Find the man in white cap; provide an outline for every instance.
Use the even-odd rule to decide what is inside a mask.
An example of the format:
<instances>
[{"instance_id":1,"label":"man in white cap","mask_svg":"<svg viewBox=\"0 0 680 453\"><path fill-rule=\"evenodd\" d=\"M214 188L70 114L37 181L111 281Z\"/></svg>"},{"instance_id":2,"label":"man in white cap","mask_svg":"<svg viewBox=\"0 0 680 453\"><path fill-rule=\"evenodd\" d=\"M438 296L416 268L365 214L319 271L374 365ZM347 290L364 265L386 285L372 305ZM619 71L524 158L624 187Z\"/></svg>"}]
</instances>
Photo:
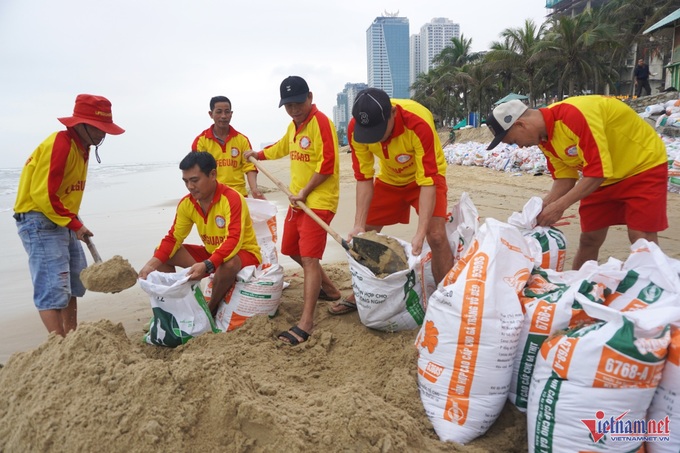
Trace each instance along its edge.
<instances>
[{"instance_id":1,"label":"man in white cap","mask_svg":"<svg viewBox=\"0 0 680 453\"><path fill-rule=\"evenodd\" d=\"M573 269L579 269L587 260L597 260L600 248L606 238L609 226L626 224L631 244L641 238L658 243L658 232L667 228L667 156L664 144L651 126L638 116L634 110L617 99L594 95L573 97L540 109L529 109L521 101L515 100L498 105L487 118L487 124L495 136L488 149L492 149L500 143L515 144L521 147L538 145L547 158L548 168L554 180L551 190L543 199L543 209L537 218L537 225L546 226L556 223L570 206L578 201L581 227L579 246L573 261Z\"/></svg>"},{"instance_id":2,"label":"man in white cap","mask_svg":"<svg viewBox=\"0 0 680 453\"><path fill-rule=\"evenodd\" d=\"M86 291L79 278L80 273L87 265L82 246L79 242L94 234L82 222L78 216L86 181L91 146L95 146L95 155L107 134L118 135L124 132L112 119L111 103L104 97L81 93L76 98L73 116L57 118L67 129L51 135L35 149L24 165L21 175L14 209L18 232L29 258L29 264L34 290L34 303L47 330L62 336L77 327L77 297L82 297Z\"/></svg>"}]
</instances>

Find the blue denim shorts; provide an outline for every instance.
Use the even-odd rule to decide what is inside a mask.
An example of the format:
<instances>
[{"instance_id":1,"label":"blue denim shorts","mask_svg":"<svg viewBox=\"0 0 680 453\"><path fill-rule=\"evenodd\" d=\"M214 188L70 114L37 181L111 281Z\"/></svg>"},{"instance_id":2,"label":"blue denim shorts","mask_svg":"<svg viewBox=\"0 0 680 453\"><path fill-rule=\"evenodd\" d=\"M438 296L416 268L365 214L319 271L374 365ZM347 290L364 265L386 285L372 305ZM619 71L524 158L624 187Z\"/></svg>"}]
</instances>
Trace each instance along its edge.
<instances>
[{"instance_id":1,"label":"blue denim shorts","mask_svg":"<svg viewBox=\"0 0 680 453\"><path fill-rule=\"evenodd\" d=\"M50 220L42 213L32 211L18 216L17 223L18 234L29 257L29 265L34 291L34 303L38 310L66 309L71 296L82 297L85 293L85 289L79 277L80 273L87 265L83 248L74 232L65 227L61 227Z\"/></svg>"}]
</instances>

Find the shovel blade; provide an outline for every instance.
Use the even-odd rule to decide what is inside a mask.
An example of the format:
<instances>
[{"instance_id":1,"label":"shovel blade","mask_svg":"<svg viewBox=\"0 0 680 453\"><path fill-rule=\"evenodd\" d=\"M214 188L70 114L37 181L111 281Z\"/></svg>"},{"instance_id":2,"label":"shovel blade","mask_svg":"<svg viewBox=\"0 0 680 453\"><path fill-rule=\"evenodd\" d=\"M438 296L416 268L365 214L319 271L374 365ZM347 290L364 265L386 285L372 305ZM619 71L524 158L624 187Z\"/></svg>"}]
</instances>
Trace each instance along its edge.
<instances>
[{"instance_id":1,"label":"shovel blade","mask_svg":"<svg viewBox=\"0 0 680 453\"><path fill-rule=\"evenodd\" d=\"M393 250L385 244L373 240L355 236L352 240L353 250L359 258L358 260L375 274L391 274L408 268L408 264Z\"/></svg>"}]
</instances>

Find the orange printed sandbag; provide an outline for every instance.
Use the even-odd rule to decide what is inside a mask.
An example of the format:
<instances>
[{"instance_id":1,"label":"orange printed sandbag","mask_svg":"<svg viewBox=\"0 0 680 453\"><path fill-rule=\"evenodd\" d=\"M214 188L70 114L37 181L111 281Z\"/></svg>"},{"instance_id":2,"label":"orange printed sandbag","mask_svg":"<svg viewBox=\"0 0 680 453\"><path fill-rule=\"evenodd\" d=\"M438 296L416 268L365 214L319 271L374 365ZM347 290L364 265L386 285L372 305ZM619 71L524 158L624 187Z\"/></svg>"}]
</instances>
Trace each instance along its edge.
<instances>
[{"instance_id":1,"label":"orange printed sandbag","mask_svg":"<svg viewBox=\"0 0 680 453\"><path fill-rule=\"evenodd\" d=\"M278 258L276 246L277 238L277 223L276 219L277 209L276 205L270 201L250 198L245 198L249 211L258 244L260 247L262 259L262 264L271 264L278 263Z\"/></svg>"},{"instance_id":2,"label":"orange printed sandbag","mask_svg":"<svg viewBox=\"0 0 680 453\"><path fill-rule=\"evenodd\" d=\"M628 259L623 263L622 270L626 273L614 290L606 299L606 305L622 311L631 311L645 308L652 305L677 305L680 297L680 278L674 270L670 258L664 254L657 244L640 238L631 247L631 253Z\"/></svg>"},{"instance_id":3,"label":"orange printed sandbag","mask_svg":"<svg viewBox=\"0 0 680 453\"><path fill-rule=\"evenodd\" d=\"M671 326L671 341L665 366L659 384L647 413L647 420L668 420L668 428L671 434L668 440L662 439L655 439L646 443L646 453L675 453L680 452L680 323L676 323Z\"/></svg>"},{"instance_id":4,"label":"orange printed sandbag","mask_svg":"<svg viewBox=\"0 0 680 453\"><path fill-rule=\"evenodd\" d=\"M479 229L479 217L477 209L467 192L463 192L458 203L452 206L446 220L446 233L453 255L454 263L464 255L467 251ZM420 270L423 287L423 297L425 302L435 290L437 286L434 281L431 268L432 251L426 240L421 255L421 265Z\"/></svg>"},{"instance_id":5,"label":"orange printed sandbag","mask_svg":"<svg viewBox=\"0 0 680 453\"><path fill-rule=\"evenodd\" d=\"M236 277L236 281L223 300L219 303L215 318L215 323L218 328L225 332L231 331L243 325L248 318L260 314L275 315L281 302L281 298L283 287L283 268L278 264L270 265L247 266L240 270ZM204 292L205 298L209 301L212 293L212 274Z\"/></svg>"},{"instance_id":6,"label":"orange printed sandbag","mask_svg":"<svg viewBox=\"0 0 680 453\"><path fill-rule=\"evenodd\" d=\"M639 429L649 426L658 427L657 421L647 424L646 413L661 378L671 337L668 323L674 319L680 319L680 307L656 307L625 313L591 302L577 293L576 297L588 315L598 321L555 336L543 343L532 379L527 412L527 427L530 452L635 452L645 443Z\"/></svg>"},{"instance_id":7,"label":"orange printed sandbag","mask_svg":"<svg viewBox=\"0 0 680 453\"><path fill-rule=\"evenodd\" d=\"M508 394L523 316L518 294L524 286L533 266L526 242L517 228L489 218L480 229L468 252L457 264L430 298L424 322L416 341L418 352L418 381L421 399L426 413L441 440L466 443L485 433L500 414Z\"/></svg>"},{"instance_id":8,"label":"orange printed sandbag","mask_svg":"<svg viewBox=\"0 0 680 453\"><path fill-rule=\"evenodd\" d=\"M563 271L566 258L566 250L567 244L566 237L562 231L554 227L547 227L537 226L536 222L536 218L540 213L542 209L542 199L538 197L532 197L525 205L520 213L515 212L508 219L508 223L517 227L525 237L529 246L535 265L545 269L551 269L559 271Z\"/></svg>"},{"instance_id":9,"label":"orange printed sandbag","mask_svg":"<svg viewBox=\"0 0 680 453\"><path fill-rule=\"evenodd\" d=\"M520 295L525 311L525 316L519 340L518 353L515 358L511 385L508 398L520 411L526 411L531 380L538 353L544 341L556 332L567 329L572 323L572 319L580 318L581 305L576 300L574 293L578 292L597 303L603 303L607 289L602 285L588 281L588 271L578 271L558 272L548 269L537 268L533 270L531 277Z\"/></svg>"}]
</instances>

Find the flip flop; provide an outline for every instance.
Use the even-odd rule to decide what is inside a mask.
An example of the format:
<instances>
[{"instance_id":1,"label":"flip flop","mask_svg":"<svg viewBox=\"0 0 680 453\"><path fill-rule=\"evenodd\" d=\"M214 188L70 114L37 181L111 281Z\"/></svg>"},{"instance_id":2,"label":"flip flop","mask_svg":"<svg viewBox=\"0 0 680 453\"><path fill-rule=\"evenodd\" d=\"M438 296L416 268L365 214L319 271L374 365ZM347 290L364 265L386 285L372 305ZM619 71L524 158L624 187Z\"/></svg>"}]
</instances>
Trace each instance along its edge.
<instances>
[{"instance_id":1,"label":"flip flop","mask_svg":"<svg viewBox=\"0 0 680 453\"><path fill-rule=\"evenodd\" d=\"M327 311L332 315L342 315L357 310L356 303L351 302L343 298L343 299L336 303L329 306Z\"/></svg>"},{"instance_id":2,"label":"flip flop","mask_svg":"<svg viewBox=\"0 0 680 453\"><path fill-rule=\"evenodd\" d=\"M295 346L303 342L306 342L310 336L310 334L300 328L296 325L293 325L288 331L284 331L278 334L277 337L278 340L288 344L291 346ZM296 337L289 332L292 332L299 336L303 340L301 341ZM282 338L284 338L289 341L283 341Z\"/></svg>"},{"instance_id":3,"label":"flip flop","mask_svg":"<svg viewBox=\"0 0 680 453\"><path fill-rule=\"evenodd\" d=\"M340 299L341 299L342 295L338 296L334 298L331 297L322 289L321 288L319 294L318 298L319 300L328 301L336 301Z\"/></svg>"}]
</instances>

